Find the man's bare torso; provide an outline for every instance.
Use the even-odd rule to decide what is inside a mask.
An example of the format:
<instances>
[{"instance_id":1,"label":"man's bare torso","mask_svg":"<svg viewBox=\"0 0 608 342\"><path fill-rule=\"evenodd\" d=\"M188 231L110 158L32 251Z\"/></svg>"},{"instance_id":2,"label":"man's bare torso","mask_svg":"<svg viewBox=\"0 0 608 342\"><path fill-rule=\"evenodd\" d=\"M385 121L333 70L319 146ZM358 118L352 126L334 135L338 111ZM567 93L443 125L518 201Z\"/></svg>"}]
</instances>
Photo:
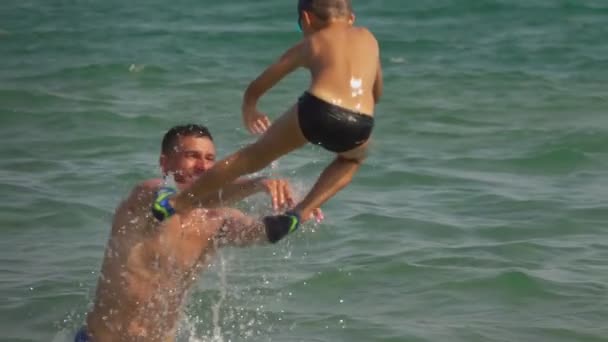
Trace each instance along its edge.
<instances>
[{"instance_id":1,"label":"man's bare torso","mask_svg":"<svg viewBox=\"0 0 608 342\"><path fill-rule=\"evenodd\" d=\"M150 215L150 204L153 198L153 192L158 184L157 180L145 183L134 191L129 198L117 209L105 255L97 288L96 300L92 311L87 317L87 330L92 336L93 341L167 341L173 339L175 328L182 302L190 285L194 282L201 268L206 266L206 259L214 253L214 238L223 224L222 209L210 210L197 209L186 215L176 215L160 224Z\"/></svg>"}]
</instances>

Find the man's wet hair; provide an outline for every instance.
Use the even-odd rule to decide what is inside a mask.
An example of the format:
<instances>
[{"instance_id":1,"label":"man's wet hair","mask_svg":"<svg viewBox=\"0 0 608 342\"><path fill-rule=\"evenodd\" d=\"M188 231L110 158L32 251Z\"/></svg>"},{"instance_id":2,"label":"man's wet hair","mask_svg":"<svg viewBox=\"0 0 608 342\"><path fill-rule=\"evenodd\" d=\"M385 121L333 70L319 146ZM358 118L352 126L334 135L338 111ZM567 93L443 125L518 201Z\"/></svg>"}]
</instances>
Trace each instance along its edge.
<instances>
[{"instance_id":1,"label":"man's wet hair","mask_svg":"<svg viewBox=\"0 0 608 342\"><path fill-rule=\"evenodd\" d=\"M184 125L178 125L173 127L166 132L162 140L161 149L162 154L168 154L174 151L175 145L179 137L194 137L207 138L213 142L213 137L206 126L195 124L186 124Z\"/></svg>"},{"instance_id":2,"label":"man's wet hair","mask_svg":"<svg viewBox=\"0 0 608 342\"><path fill-rule=\"evenodd\" d=\"M351 0L299 0L298 7L298 15L302 11L309 11L311 12L322 20L328 20L332 18L341 18L349 16L352 12L352 5Z\"/></svg>"}]
</instances>

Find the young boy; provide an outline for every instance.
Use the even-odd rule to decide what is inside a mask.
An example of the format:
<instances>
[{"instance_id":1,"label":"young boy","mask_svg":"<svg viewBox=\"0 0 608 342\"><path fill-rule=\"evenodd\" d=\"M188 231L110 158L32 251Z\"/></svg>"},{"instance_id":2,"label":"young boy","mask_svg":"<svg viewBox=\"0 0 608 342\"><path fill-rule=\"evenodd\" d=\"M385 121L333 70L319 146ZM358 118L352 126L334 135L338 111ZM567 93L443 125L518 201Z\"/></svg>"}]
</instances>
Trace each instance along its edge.
<instances>
[{"instance_id":1,"label":"young boy","mask_svg":"<svg viewBox=\"0 0 608 342\"><path fill-rule=\"evenodd\" d=\"M245 147L219 162L199 178L191 187L176 195L161 193L153 210L158 219L164 219L175 211L188 210L196 206L197 199L246 174L257 172L275 160L310 142L336 154L336 158L322 173L316 183L304 199L291 210L279 215L264 217L266 232L271 242L275 242L297 229L300 223L311 218L313 211L350 183L366 156L367 147L374 124L374 108L382 93L383 84L378 43L373 34L365 28L353 26L355 18L350 0L298 0L298 22L305 37L289 49L250 84L245 92L242 105L242 113L245 125L251 133L263 134L257 141ZM300 67L309 69L312 79L310 86L293 106L271 125L267 116L257 110L257 103L260 97L288 74Z\"/></svg>"}]
</instances>

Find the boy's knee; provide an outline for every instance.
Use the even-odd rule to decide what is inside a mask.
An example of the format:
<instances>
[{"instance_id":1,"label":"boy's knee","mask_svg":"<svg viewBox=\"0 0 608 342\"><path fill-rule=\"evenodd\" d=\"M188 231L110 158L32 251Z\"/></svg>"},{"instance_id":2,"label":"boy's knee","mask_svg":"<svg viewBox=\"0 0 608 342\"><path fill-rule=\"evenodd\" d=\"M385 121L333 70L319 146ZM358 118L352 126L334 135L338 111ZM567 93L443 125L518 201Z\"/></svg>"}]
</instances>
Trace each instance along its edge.
<instances>
[{"instance_id":1,"label":"boy's knee","mask_svg":"<svg viewBox=\"0 0 608 342\"><path fill-rule=\"evenodd\" d=\"M342 162L351 163L359 165L361 165L365 159L365 156L350 156L338 155L337 158L338 161Z\"/></svg>"},{"instance_id":2,"label":"boy's knee","mask_svg":"<svg viewBox=\"0 0 608 342\"><path fill-rule=\"evenodd\" d=\"M355 163L358 164L362 164L367 157L367 149L365 148L361 148L363 149L359 149L352 151L351 151L344 153L338 154L337 158L342 161Z\"/></svg>"},{"instance_id":3,"label":"boy's knee","mask_svg":"<svg viewBox=\"0 0 608 342\"><path fill-rule=\"evenodd\" d=\"M352 150L338 154L338 158L341 160L347 161L359 164L362 164L368 155L368 148L369 140L362 145Z\"/></svg>"}]
</instances>

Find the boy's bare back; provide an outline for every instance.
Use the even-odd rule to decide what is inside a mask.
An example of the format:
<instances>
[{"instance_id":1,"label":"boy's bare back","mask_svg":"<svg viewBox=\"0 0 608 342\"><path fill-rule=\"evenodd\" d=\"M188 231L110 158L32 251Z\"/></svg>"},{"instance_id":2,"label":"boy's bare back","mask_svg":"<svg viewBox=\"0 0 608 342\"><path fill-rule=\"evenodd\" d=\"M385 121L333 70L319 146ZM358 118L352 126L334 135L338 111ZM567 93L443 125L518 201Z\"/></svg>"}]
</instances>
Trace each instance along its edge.
<instances>
[{"instance_id":1,"label":"boy's bare back","mask_svg":"<svg viewBox=\"0 0 608 342\"><path fill-rule=\"evenodd\" d=\"M383 82L379 45L377 39L366 27L354 26L355 18L350 0L299 0L298 7L299 16L298 21L305 37L286 51L248 86L244 95L242 107L244 123L250 132L260 134L271 125L266 115L256 110L257 102L260 97L288 74L301 67L307 68L311 73L311 83L307 91L324 102L358 113L373 116L375 106L382 94Z\"/></svg>"},{"instance_id":2,"label":"boy's bare back","mask_svg":"<svg viewBox=\"0 0 608 342\"><path fill-rule=\"evenodd\" d=\"M336 22L328 25L328 27L305 38L302 45L302 52L305 59L305 66L310 70L312 79L309 91L320 98L345 108L365 114L373 115L375 106L381 91L381 71L378 42L368 29L361 27L355 27L343 22Z\"/></svg>"}]
</instances>

